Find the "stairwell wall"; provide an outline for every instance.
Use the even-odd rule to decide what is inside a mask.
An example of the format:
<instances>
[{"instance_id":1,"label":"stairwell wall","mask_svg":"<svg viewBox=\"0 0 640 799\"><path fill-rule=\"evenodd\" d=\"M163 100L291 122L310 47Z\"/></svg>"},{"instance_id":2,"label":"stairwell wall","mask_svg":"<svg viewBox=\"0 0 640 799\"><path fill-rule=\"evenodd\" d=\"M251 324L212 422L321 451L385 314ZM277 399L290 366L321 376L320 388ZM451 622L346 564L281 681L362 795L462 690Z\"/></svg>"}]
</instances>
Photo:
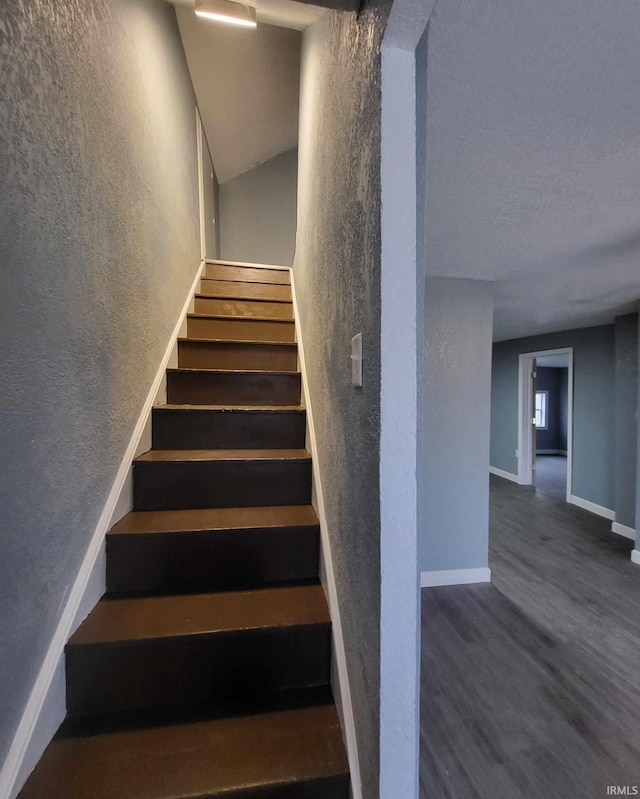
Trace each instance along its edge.
<instances>
[{"instance_id":1,"label":"stairwell wall","mask_svg":"<svg viewBox=\"0 0 640 799\"><path fill-rule=\"evenodd\" d=\"M296 241L296 221L298 148L292 148L220 185L220 224L221 258L233 261L261 263L289 266L293 263Z\"/></svg>"},{"instance_id":2,"label":"stairwell wall","mask_svg":"<svg viewBox=\"0 0 640 799\"><path fill-rule=\"evenodd\" d=\"M4 455L0 479L0 552L0 762L4 760L153 379L200 260L195 100L172 7L156 0L95 0L91 4L68 0L9 1L4 4L0 40L0 139L2 190L0 197L0 358L4 367L0 398L0 450Z\"/></svg>"},{"instance_id":3,"label":"stairwell wall","mask_svg":"<svg viewBox=\"0 0 640 799\"><path fill-rule=\"evenodd\" d=\"M379 453L380 418L380 44L388 7L365 2L360 13L330 12L304 32L302 52L298 187L297 243L293 268L299 316L305 345L306 368L317 441L317 450L354 714L363 797L378 795L379 747L380 567ZM354 388L351 383L350 339L359 332L363 332L364 365L363 388Z\"/></svg>"}]
</instances>

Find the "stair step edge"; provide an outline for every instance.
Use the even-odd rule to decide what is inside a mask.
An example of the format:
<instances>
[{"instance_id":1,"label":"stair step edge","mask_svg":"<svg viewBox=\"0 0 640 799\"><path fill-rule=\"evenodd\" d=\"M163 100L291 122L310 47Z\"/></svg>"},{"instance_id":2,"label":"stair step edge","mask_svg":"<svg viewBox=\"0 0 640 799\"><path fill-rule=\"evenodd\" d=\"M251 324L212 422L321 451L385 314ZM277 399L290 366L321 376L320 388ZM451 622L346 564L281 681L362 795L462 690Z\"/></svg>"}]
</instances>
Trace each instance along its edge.
<instances>
[{"instance_id":1,"label":"stair step edge","mask_svg":"<svg viewBox=\"0 0 640 799\"><path fill-rule=\"evenodd\" d=\"M107 534L113 536L133 534L137 535L149 533L239 531L261 529L284 529L294 527L317 527L319 523L316 512L311 505L279 506L241 508L202 509L151 511L129 511ZM162 521L165 527L157 529Z\"/></svg>"},{"instance_id":2,"label":"stair step edge","mask_svg":"<svg viewBox=\"0 0 640 799\"><path fill-rule=\"evenodd\" d=\"M254 340L230 339L191 337L180 337L177 339L179 343L198 343L222 345L265 346L272 346L293 348L297 348L297 342L287 342L263 340Z\"/></svg>"}]
</instances>

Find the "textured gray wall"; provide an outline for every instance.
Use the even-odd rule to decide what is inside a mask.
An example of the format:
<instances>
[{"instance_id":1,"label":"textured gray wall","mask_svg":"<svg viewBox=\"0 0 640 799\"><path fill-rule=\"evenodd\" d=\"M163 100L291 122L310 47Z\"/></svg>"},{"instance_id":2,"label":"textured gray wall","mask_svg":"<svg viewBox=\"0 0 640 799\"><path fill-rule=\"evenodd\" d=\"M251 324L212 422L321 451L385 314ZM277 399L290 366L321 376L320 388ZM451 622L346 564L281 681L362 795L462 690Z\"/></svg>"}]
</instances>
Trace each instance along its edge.
<instances>
[{"instance_id":1,"label":"textured gray wall","mask_svg":"<svg viewBox=\"0 0 640 799\"><path fill-rule=\"evenodd\" d=\"M614 408L615 395L614 380L614 325L606 325L496 343L493 348L491 433L491 466L517 474L517 461L515 453L518 445L518 356L522 353L568 347L574 347L573 479L572 494L610 509L614 506L614 467L615 463Z\"/></svg>"},{"instance_id":2,"label":"textured gray wall","mask_svg":"<svg viewBox=\"0 0 640 799\"><path fill-rule=\"evenodd\" d=\"M424 505L426 509L419 541L420 571L485 567L488 563L489 483L489 433L491 398L492 312L492 285L487 282L441 278L426 278L426 378L424 413Z\"/></svg>"},{"instance_id":3,"label":"textured gray wall","mask_svg":"<svg viewBox=\"0 0 640 799\"><path fill-rule=\"evenodd\" d=\"M635 528L636 500L637 441L634 433L637 424L636 417L638 401L638 313L617 317L615 321L615 503L616 521L631 528Z\"/></svg>"},{"instance_id":4,"label":"textured gray wall","mask_svg":"<svg viewBox=\"0 0 640 799\"><path fill-rule=\"evenodd\" d=\"M294 268L326 508L356 724L364 796L369 799L378 795L379 729L380 516L379 509L380 312L380 44L385 14L365 4L357 19L355 13L331 12L305 31L303 38L299 156L298 235ZM350 339L357 332L363 332L364 384L360 390L351 386Z\"/></svg>"},{"instance_id":5,"label":"textured gray wall","mask_svg":"<svg viewBox=\"0 0 640 799\"><path fill-rule=\"evenodd\" d=\"M9 0L3 3L0 30L0 357L4 369L0 391L0 508L0 761L5 755L120 463L199 261L198 203L195 101L172 8L159 0Z\"/></svg>"},{"instance_id":6,"label":"textured gray wall","mask_svg":"<svg viewBox=\"0 0 640 799\"><path fill-rule=\"evenodd\" d=\"M293 148L220 185L220 228L221 258L229 260L292 266L296 242L296 224L298 149Z\"/></svg>"},{"instance_id":7,"label":"textured gray wall","mask_svg":"<svg viewBox=\"0 0 640 799\"><path fill-rule=\"evenodd\" d=\"M541 391L548 390L547 429L540 428L536 432L536 450L566 450L566 411L564 415L565 422L563 434L562 380L568 373L568 369L551 367L537 367L537 375L536 388ZM564 395L566 403L566 392Z\"/></svg>"}]
</instances>

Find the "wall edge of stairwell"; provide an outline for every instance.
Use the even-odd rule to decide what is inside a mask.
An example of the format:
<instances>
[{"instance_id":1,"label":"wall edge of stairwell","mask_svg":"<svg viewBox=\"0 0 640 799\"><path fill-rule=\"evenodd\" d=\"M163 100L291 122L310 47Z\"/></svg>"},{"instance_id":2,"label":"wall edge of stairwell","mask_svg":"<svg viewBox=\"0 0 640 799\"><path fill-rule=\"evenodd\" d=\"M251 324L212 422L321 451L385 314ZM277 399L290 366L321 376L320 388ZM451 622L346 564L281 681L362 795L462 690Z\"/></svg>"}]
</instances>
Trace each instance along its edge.
<instances>
[{"instance_id":1,"label":"wall edge of stairwell","mask_svg":"<svg viewBox=\"0 0 640 799\"><path fill-rule=\"evenodd\" d=\"M64 648L70 636L98 602L106 590L106 560L105 540L108 529L133 508L132 479L132 462L136 455L151 448L151 418L153 406L164 402L166 397L166 370L173 360L177 363L177 339L186 323L186 316L193 304L195 291L206 264L203 259L198 268L157 370L124 454L78 573L62 609L59 621L24 710L0 775L0 799L14 799L40 758L66 715Z\"/></svg>"},{"instance_id":2,"label":"wall edge of stairwell","mask_svg":"<svg viewBox=\"0 0 640 799\"><path fill-rule=\"evenodd\" d=\"M280 267L290 270L295 329L302 390L301 401L306 410L306 446L312 457L312 504L318 516L320 528L320 577L330 611L332 635L331 668L331 685L346 748L350 772L351 794L352 799L363 799L355 722L337 592L323 493L311 399L308 384L303 342L296 293L294 273L292 267Z\"/></svg>"}]
</instances>

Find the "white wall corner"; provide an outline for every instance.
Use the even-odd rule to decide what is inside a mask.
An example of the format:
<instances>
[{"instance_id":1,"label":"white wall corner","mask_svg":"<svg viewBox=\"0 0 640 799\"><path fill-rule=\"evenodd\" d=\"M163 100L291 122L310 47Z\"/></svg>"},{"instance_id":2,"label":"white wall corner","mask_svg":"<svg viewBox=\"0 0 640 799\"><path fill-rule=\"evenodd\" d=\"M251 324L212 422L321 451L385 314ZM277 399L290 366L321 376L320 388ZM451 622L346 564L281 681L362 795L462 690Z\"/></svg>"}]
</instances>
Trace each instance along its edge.
<instances>
[{"instance_id":1,"label":"white wall corner","mask_svg":"<svg viewBox=\"0 0 640 799\"><path fill-rule=\"evenodd\" d=\"M352 702L345 648L338 599L336 582L331 553L331 546L323 496L321 473L318 455L317 442L309 391L302 335L293 270L289 267L277 267L290 269L292 295L299 366L302 382L302 392L301 401L306 410L306 446L312 457L312 504L318 516L320 527L320 577L329 608L332 626L331 685L345 743L350 770L351 792L352 799L362 799L362 791L355 719Z\"/></svg>"},{"instance_id":2,"label":"white wall corner","mask_svg":"<svg viewBox=\"0 0 640 799\"><path fill-rule=\"evenodd\" d=\"M490 474L494 475L513 482L519 484L520 480L518 475L498 468L491 466L489 468Z\"/></svg>"},{"instance_id":3,"label":"white wall corner","mask_svg":"<svg viewBox=\"0 0 640 799\"><path fill-rule=\"evenodd\" d=\"M166 369L200 278L206 263L202 260L169 340L150 389L146 398L76 578L70 591L52 639L24 710L0 775L0 798L5 799L15 798L66 715L64 668L64 648L69 638L103 595L106 588L106 567L105 540L106 534L113 524L132 509L132 462L136 455L149 449L151 445L150 429L152 408L166 389Z\"/></svg>"},{"instance_id":4,"label":"white wall corner","mask_svg":"<svg viewBox=\"0 0 640 799\"><path fill-rule=\"evenodd\" d=\"M424 16L422 28L413 15L430 4L395 1L382 44L381 177L382 196L381 233L380 523L381 602L380 613L380 799L417 799L419 792L420 598L418 563L418 497L419 449L418 430L419 364L418 357L424 296L420 288L422 275L419 254L417 211L420 207L417 152L416 49L428 18Z\"/></svg>"},{"instance_id":5,"label":"white wall corner","mask_svg":"<svg viewBox=\"0 0 640 799\"><path fill-rule=\"evenodd\" d=\"M634 541L636 540L636 530L630 527L614 521L611 527L612 532L618 535L625 537Z\"/></svg>"},{"instance_id":6,"label":"white wall corner","mask_svg":"<svg viewBox=\"0 0 640 799\"><path fill-rule=\"evenodd\" d=\"M574 495L569 496L569 503L609 520L613 522L615 519L615 511L582 498Z\"/></svg>"},{"instance_id":7,"label":"white wall corner","mask_svg":"<svg viewBox=\"0 0 640 799\"><path fill-rule=\"evenodd\" d=\"M422 588L444 586L472 584L487 583L491 583L491 569L488 567L473 568L446 570L422 571L420 577L420 584Z\"/></svg>"}]
</instances>

